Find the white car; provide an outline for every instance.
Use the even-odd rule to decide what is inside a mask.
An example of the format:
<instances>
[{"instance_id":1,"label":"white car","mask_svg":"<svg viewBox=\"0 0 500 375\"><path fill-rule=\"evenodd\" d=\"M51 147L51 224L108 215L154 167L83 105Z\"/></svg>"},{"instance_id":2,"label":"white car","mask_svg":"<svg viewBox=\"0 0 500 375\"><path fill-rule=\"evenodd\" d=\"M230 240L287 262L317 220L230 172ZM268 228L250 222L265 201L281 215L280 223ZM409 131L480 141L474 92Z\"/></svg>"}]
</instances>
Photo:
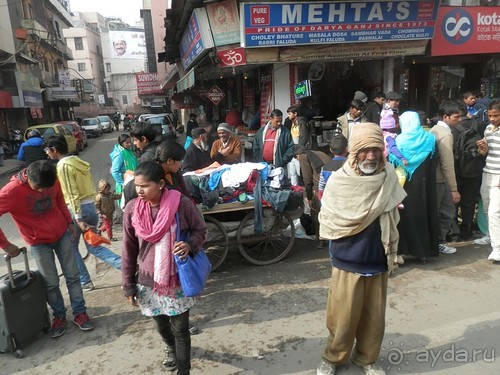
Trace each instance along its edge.
<instances>
[{"instance_id":1,"label":"white car","mask_svg":"<svg viewBox=\"0 0 500 375\"><path fill-rule=\"evenodd\" d=\"M115 125L113 121L109 116L105 115L100 115L96 117L100 120L104 132L110 133L115 129Z\"/></svg>"},{"instance_id":2,"label":"white car","mask_svg":"<svg viewBox=\"0 0 500 375\"><path fill-rule=\"evenodd\" d=\"M81 120L81 126L86 133L88 137L98 137L102 136L103 132L102 124L101 123L99 119L95 117L91 118L87 118Z\"/></svg>"}]
</instances>

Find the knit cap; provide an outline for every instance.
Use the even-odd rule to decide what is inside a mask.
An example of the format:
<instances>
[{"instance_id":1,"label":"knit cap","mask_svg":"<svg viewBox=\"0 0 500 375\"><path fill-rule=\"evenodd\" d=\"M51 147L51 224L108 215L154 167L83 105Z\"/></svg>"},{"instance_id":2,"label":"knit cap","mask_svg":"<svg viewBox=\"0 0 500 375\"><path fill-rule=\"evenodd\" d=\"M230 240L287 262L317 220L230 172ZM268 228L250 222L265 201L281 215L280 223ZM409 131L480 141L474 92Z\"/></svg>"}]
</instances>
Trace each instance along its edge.
<instances>
[{"instance_id":1,"label":"knit cap","mask_svg":"<svg viewBox=\"0 0 500 375\"><path fill-rule=\"evenodd\" d=\"M383 109L381 112L380 125L381 129L385 130L394 129L396 126L395 118L394 118L392 109Z\"/></svg>"},{"instance_id":2,"label":"knit cap","mask_svg":"<svg viewBox=\"0 0 500 375\"><path fill-rule=\"evenodd\" d=\"M356 91L353 99L357 99L363 101L361 102L366 103L368 99L366 94L361 91Z\"/></svg>"}]
</instances>

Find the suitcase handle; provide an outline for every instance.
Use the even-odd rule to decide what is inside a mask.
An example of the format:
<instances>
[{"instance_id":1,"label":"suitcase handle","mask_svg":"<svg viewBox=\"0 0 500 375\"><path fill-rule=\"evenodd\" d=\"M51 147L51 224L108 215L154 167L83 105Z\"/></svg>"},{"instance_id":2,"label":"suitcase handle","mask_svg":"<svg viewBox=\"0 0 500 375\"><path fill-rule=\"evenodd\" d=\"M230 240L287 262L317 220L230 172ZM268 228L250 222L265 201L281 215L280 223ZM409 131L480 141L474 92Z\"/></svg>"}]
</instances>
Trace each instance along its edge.
<instances>
[{"instance_id":1,"label":"suitcase handle","mask_svg":"<svg viewBox=\"0 0 500 375\"><path fill-rule=\"evenodd\" d=\"M12 288L15 288L15 284L14 279L11 262L12 257L8 254L7 253L4 257L6 262L9 280ZM31 278L31 274L29 266L28 258L27 254L26 247L21 247L23 248L19 248L20 252L23 254L26 271L28 282Z\"/></svg>"}]
</instances>

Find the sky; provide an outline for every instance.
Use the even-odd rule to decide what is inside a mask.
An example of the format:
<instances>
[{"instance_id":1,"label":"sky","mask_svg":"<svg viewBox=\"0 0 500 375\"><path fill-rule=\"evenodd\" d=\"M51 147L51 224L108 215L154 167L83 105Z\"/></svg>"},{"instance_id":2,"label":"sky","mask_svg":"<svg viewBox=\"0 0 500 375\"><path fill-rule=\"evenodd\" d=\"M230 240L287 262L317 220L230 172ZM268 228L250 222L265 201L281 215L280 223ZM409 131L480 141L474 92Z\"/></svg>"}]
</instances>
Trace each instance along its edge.
<instances>
[{"instance_id":1,"label":"sky","mask_svg":"<svg viewBox=\"0 0 500 375\"><path fill-rule=\"evenodd\" d=\"M90 12L97 12L106 17L120 17L125 22L133 26L135 22L140 20L140 9L142 9L142 0L69 0L71 11Z\"/></svg>"}]
</instances>

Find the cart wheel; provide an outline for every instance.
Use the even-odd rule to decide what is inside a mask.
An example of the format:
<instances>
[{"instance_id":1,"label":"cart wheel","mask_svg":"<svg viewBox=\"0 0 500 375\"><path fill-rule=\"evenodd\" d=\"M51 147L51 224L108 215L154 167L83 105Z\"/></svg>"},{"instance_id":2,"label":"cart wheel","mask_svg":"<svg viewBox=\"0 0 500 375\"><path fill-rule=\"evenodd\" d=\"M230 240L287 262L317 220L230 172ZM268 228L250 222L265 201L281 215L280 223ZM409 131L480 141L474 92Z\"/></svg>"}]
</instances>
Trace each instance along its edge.
<instances>
[{"instance_id":1,"label":"cart wheel","mask_svg":"<svg viewBox=\"0 0 500 375\"><path fill-rule=\"evenodd\" d=\"M258 235L254 234L254 213L250 211L243 219L238 228L237 239L239 250L245 259L255 265L268 265L279 261L285 257L289 252L293 245L295 237L295 228L292 220L286 212L282 213L273 212L271 217L264 217L263 224L263 235ZM286 236L283 231L290 226L290 237Z\"/></svg>"},{"instance_id":2,"label":"cart wheel","mask_svg":"<svg viewBox=\"0 0 500 375\"><path fill-rule=\"evenodd\" d=\"M13 353L15 357L19 359L19 358L23 358L24 355L22 351L18 349L17 351L16 349L14 353Z\"/></svg>"},{"instance_id":3,"label":"cart wheel","mask_svg":"<svg viewBox=\"0 0 500 375\"><path fill-rule=\"evenodd\" d=\"M223 262L226 257L228 252L229 244L227 232L221 223L217 220L209 216L205 216L205 219L207 231L207 239L203 246L212 266L210 271L215 271Z\"/></svg>"}]
</instances>

